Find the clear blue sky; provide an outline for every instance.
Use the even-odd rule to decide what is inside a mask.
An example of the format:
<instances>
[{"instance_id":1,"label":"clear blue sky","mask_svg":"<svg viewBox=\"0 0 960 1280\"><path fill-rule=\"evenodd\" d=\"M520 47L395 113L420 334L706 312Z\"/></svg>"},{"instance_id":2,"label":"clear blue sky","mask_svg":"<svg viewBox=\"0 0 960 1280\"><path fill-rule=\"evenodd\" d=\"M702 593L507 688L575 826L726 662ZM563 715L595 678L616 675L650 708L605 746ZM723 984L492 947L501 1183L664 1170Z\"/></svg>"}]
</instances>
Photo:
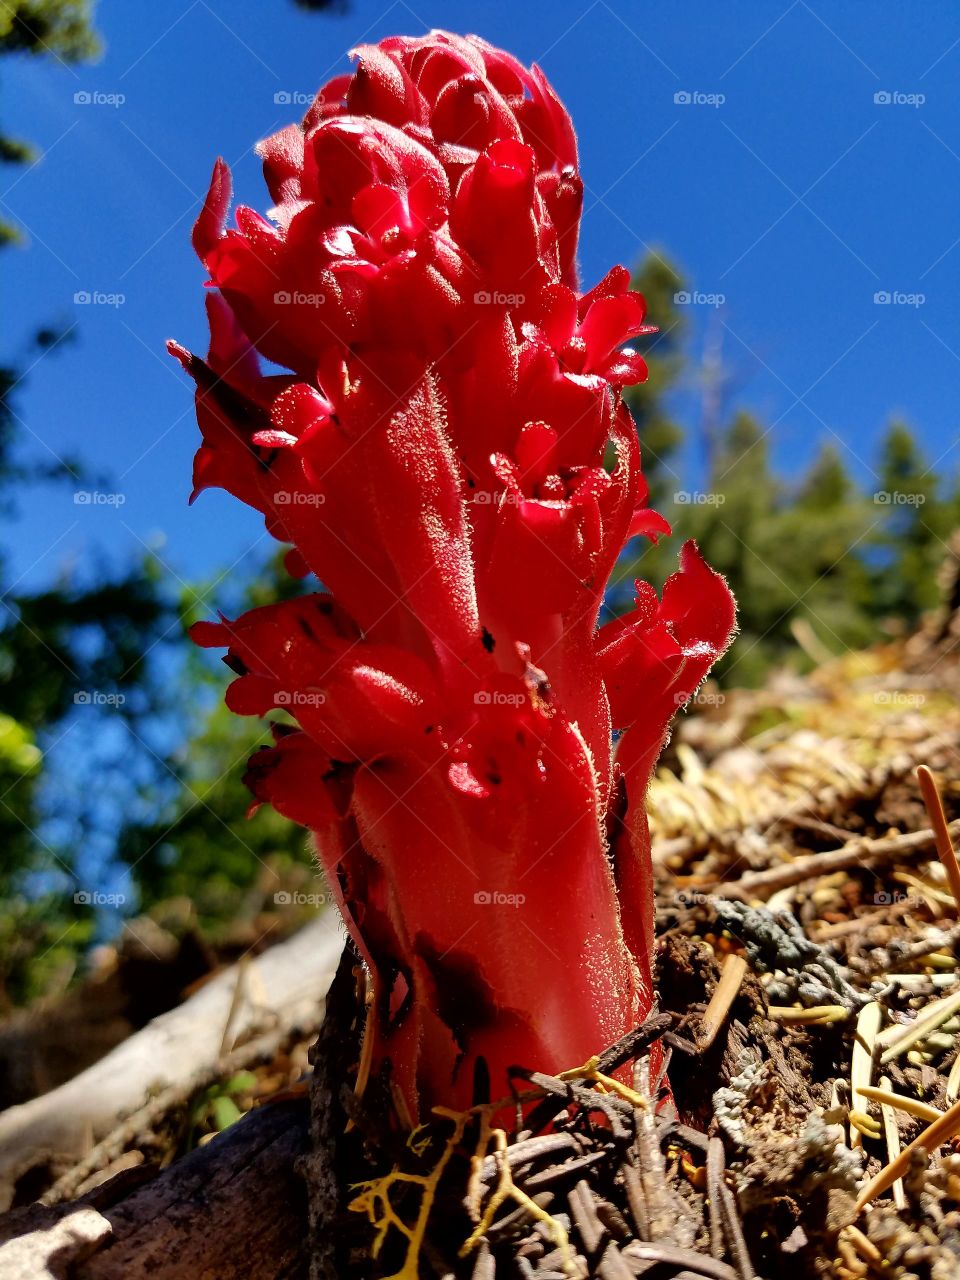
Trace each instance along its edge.
<instances>
[{"instance_id":1,"label":"clear blue sky","mask_svg":"<svg viewBox=\"0 0 960 1280\"><path fill-rule=\"evenodd\" d=\"M96 16L107 50L99 65L70 69L48 62L5 62L5 127L44 149L36 167L3 169L3 210L25 228L30 247L2 254L6 356L38 325L77 322L76 341L33 367L19 399L23 448L36 458L75 454L114 475L123 507L82 507L66 489L30 495L15 525L11 560L25 584L37 585L66 565L129 556L161 537L164 562L179 575L205 575L234 562L263 536L258 517L216 492L186 509L196 432L188 384L163 349L168 336L203 348L202 271L189 246L189 230L218 152L233 165L241 199L265 207L253 143L303 112L302 102L330 75L343 69L353 43L438 26L478 33L543 67L571 111L578 129L587 195L581 249L584 282L591 283L613 262L635 263L648 245L665 245L701 294L723 294L724 356L736 378L737 398L773 425L774 458L789 475L798 472L824 438L839 437L864 484L878 433L893 412L905 415L940 468L955 468L960 377L960 11L954 1L828 0L688 0L683 5L529 0L478 4L354 0L343 15L308 15L284 0L101 0ZM80 291L125 295L122 306L73 303ZM711 307L694 307L694 349L702 344ZM879 292L925 296L922 305L874 303ZM76 93L125 100L75 103Z\"/></svg>"}]
</instances>

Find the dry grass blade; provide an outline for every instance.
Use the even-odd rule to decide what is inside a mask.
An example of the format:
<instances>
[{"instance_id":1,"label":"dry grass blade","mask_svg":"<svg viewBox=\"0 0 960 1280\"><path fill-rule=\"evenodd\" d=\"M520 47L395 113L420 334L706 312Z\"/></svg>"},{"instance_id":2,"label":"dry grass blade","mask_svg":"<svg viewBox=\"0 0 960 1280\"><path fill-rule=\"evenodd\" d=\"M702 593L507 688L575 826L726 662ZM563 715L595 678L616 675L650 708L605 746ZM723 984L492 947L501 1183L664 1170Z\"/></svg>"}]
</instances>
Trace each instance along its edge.
<instances>
[{"instance_id":1,"label":"dry grass blade","mask_svg":"<svg viewBox=\"0 0 960 1280\"><path fill-rule=\"evenodd\" d=\"M908 1114L931 1123L941 1118L944 1112L926 1102L895 1093L890 1087L888 1083L879 1087L862 1085L858 1092L864 1097L879 1104L900 1110Z\"/></svg>"},{"instance_id":2,"label":"dry grass blade","mask_svg":"<svg viewBox=\"0 0 960 1280\"><path fill-rule=\"evenodd\" d=\"M744 957L731 953L726 956L718 982L701 1020L696 1042L699 1049L704 1052L712 1046L720 1029L723 1025L739 992L748 969L748 965Z\"/></svg>"},{"instance_id":3,"label":"dry grass blade","mask_svg":"<svg viewBox=\"0 0 960 1280\"><path fill-rule=\"evenodd\" d=\"M960 868L952 841L951 830L956 824L948 825L937 783L931 770L925 765L919 765L916 771L924 801L936 839L936 848L946 873L949 885L958 909L960 911Z\"/></svg>"},{"instance_id":4,"label":"dry grass blade","mask_svg":"<svg viewBox=\"0 0 960 1280\"><path fill-rule=\"evenodd\" d=\"M891 1187L895 1180L902 1177L909 1167L912 1154L921 1147L931 1154L960 1131L960 1101L931 1124L892 1161L878 1172L861 1191L857 1201L856 1212L861 1212L871 1201Z\"/></svg>"},{"instance_id":5,"label":"dry grass blade","mask_svg":"<svg viewBox=\"0 0 960 1280\"><path fill-rule=\"evenodd\" d=\"M880 1106L881 1115L888 1156L888 1163L892 1163L899 1157L902 1146L894 1108L888 1103L881 1101ZM895 1206L899 1211L906 1207L906 1195L902 1179L897 1178L892 1185L892 1192ZM880 1078L880 1091L892 1092L892 1083L887 1075Z\"/></svg>"},{"instance_id":6,"label":"dry grass blade","mask_svg":"<svg viewBox=\"0 0 960 1280\"><path fill-rule=\"evenodd\" d=\"M884 1051L920 1025L920 1019L925 1020L934 1016L947 1006L956 993L948 993L947 995L939 997L917 1012L917 1016L911 1023L892 1023L883 1029L877 1037L877 1043ZM915 975L925 984L931 981L927 975ZM898 980L898 976L891 974L890 981Z\"/></svg>"},{"instance_id":7,"label":"dry grass blade","mask_svg":"<svg viewBox=\"0 0 960 1280\"><path fill-rule=\"evenodd\" d=\"M844 1005L826 1005L804 1008L792 1006L771 1006L767 1010L767 1015L771 1020L783 1023L825 1025L833 1022L844 1021L850 1017L850 1012Z\"/></svg>"},{"instance_id":8,"label":"dry grass blade","mask_svg":"<svg viewBox=\"0 0 960 1280\"><path fill-rule=\"evenodd\" d=\"M888 1040L880 1061L884 1065L902 1055L905 1051L924 1039L952 1017L960 1010L960 991L938 1001L912 1024L901 1029L902 1034Z\"/></svg>"},{"instance_id":9,"label":"dry grass blade","mask_svg":"<svg viewBox=\"0 0 960 1280\"><path fill-rule=\"evenodd\" d=\"M880 1005L874 1001L865 1005L858 1016L856 1034L852 1050L851 1069L851 1105L856 1110L860 1096L864 1096L864 1090L871 1082L876 1041L883 1015ZM862 1146L863 1130L854 1123L855 1110L851 1110L850 1148L856 1149Z\"/></svg>"}]
</instances>

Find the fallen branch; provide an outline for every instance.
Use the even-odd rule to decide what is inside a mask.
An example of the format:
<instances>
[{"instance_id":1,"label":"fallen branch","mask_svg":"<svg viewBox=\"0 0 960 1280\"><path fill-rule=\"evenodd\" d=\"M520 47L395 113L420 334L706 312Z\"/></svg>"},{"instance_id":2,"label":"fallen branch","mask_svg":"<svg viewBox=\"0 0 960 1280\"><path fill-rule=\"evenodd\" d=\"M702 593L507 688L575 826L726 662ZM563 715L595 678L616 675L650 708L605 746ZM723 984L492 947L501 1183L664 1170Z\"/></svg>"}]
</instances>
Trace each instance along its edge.
<instances>
[{"instance_id":1,"label":"fallen branch","mask_svg":"<svg viewBox=\"0 0 960 1280\"><path fill-rule=\"evenodd\" d=\"M174 1085L163 1091L119 1125L78 1164L56 1182L41 1198L41 1204L52 1206L81 1194L88 1179L105 1168L142 1135L147 1134L168 1115L188 1102L192 1097L218 1080L254 1066L273 1061L291 1035L290 1027L286 1027L249 1041L231 1054L208 1064L186 1083ZM311 1024L298 1027L298 1034L310 1035L318 1031L322 1020L322 1003Z\"/></svg>"},{"instance_id":2,"label":"fallen branch","mask_svg":"<svg viewBox=\"0 0 960 1280\"><path fill-rule=\"evenodd\" d=\"M704 891L716 896L746 899L765 896L811 879L874 861L888 861L929 848L935 844L935 833L929 828L920 831L880 838L862 838L853 840L839 849L806 855L763 871L748 874L737 880L702 887ZM960 834L960 819L949 826L950 834Z\"/></svg>"},{"instance_id":3,"label":"fallen branch","mask_svg":"<svg viewBox=\"0 0 960 1280\"><path fill-rule=\"evenodd\" d=\"M246 998L234 1009L239 969L235 966L214 978L182 1005L152 1022L89 1068L51 1092L0 1114L0 1210L15 1202L18 1183L28 1175L36 1194L65 1175L128 1118L145 1106L151 1094L186 1088L220 1061L224 1030L233 1008L233 1043L270 1032L315 1026L342 947L342 938L335 915L330 913L248 963L245 972Z\"/></svg>"}]
</instances>

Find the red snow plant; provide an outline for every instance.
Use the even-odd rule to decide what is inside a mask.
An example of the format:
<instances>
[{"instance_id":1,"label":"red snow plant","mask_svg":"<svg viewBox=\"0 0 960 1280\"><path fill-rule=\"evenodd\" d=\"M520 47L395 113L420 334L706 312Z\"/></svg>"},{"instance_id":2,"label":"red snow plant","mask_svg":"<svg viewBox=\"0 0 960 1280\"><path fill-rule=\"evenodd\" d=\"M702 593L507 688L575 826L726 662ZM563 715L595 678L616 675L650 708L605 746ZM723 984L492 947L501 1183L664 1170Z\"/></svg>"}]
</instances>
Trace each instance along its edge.
<instances>
[{"instance_id":1,"label":"red snow plant","mask_svg":"<svg viewBox=\"0 0 960 1280\"><path fill-rule=\"evenodd\" d=\"M265 216L243 205L227 227L231 174L219 159L192 241L209 274L210 351L205 359L169 345L194 380L202 444L195 459L195 492L217 485L263 513L269 533L292 546L287 566L324 590L193 629L199 645L228 648L228 705L241 716L282 711L271 745L252 756L246 778L255 798L309 829L350 934L369 968L374 994L365 1047L373 1072L389 1071L415 1115L438 1103L465 1104L486 1072L494 1097L504 1094L511 1063L554 1071L576 1065L635 1027L651 1008L652 888L644 792L672 719L730 640L735 608L725 583L687 542L661 596L638 580L633 611L598 627L603 591L627 539L669 533L665 520L648 507L636 430L621 391L647 377L643 358L623 344L650 330L623 266L580 293L575 268L582 191L572 122L542 74L477 38L438 33L357 48L355 71L325 85L304 118L259 144L272 205ZM259 356L287 372L261 372Z\"/></svg>"}]
</instances>

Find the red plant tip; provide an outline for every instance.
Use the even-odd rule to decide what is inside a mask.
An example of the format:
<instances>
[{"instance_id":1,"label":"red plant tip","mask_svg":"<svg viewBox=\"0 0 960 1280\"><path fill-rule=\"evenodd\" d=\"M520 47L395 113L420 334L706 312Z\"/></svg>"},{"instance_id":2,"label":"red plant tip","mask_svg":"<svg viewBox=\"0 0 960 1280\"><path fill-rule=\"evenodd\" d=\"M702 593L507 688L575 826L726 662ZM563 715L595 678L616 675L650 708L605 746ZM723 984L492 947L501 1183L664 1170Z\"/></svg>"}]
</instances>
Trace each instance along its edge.
<instances>
[{"instance_id":1,"label":"red plant tip","mask_svg":"<svg viewBox=\"0 0 960 1280\"><path fill-rule=\"evenodd\" d=\"M229 228L230 173L220 160L192 237L216 290L207 296L211 343L205 359L170 346L194 381L202 441L194 466L194 492L219 485L261 512L297 576L316 575L327 591L192 628L197 644L227 648L229 706L240 715L277 715L273 744L252 756L246 780L255 798L314 831L318 853L349 930L372 974L375 997L368 1032L374 1070L391 1072L413 1112L470 1101L481 1059L495 1096L506 1094L511 1063L554 1071L577 1064L633 1028L651 1009L652 887L644 792L673 715L727 645L735 622L731 594L689 543L661 598L641 581L634 611L598 630L598 613L610 574L629 537L669 535L669 525L649 507L635 428L621 390L647 377L643 358L624 344L652 330L625 268L616 267L589 293L577 292L574 262L582 196L572 122L541 73L477 38L437 33L357 48L355 71L322 88L300 126L289 126L258 146L273 206L265 217L241 207ZM289 372L263 374L259 356Z\"/></svg>"}]
</instances>

